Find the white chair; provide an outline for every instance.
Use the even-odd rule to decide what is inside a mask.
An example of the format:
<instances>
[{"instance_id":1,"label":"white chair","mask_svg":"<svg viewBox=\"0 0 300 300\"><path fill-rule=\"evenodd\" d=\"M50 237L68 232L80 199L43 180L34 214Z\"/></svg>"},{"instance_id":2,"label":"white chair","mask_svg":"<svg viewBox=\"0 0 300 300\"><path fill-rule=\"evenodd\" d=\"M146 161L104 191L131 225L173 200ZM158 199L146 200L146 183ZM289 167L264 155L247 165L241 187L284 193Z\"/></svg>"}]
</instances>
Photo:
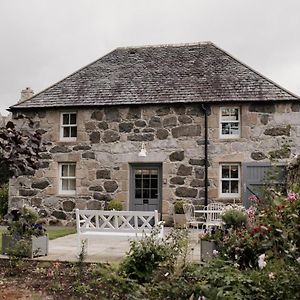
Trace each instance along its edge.
<instances>
[{"instance_id":1,"label":"white chair","mask_svg":"<svg viewBox=\"0 0 300 300\"><path fill-rule=\"evenodd\" d=\"M191 226L192 227L196 227L198 231L200 225L202 226L204 221L202 220L197 219L195 216L195 208L193 204L185 204L184 203L183 208L185 214L186 222L186 226L187 228Z\"/></svg>"},{"instance_id":2,"label":"white chair","mask_svg":"<svg viewBox=\"0 0 300 300\"><path fill-rule=\"evenodd\" d=\"M212 228L217 227L222 227L222 223L221 214L222 210L225 208L225 204L216 202L212 202L214 203L211 203L206 206L207 214L206 220L203 224L203 228L205 225L205 227L208 231Z\"/></svg>"}]
</instances>

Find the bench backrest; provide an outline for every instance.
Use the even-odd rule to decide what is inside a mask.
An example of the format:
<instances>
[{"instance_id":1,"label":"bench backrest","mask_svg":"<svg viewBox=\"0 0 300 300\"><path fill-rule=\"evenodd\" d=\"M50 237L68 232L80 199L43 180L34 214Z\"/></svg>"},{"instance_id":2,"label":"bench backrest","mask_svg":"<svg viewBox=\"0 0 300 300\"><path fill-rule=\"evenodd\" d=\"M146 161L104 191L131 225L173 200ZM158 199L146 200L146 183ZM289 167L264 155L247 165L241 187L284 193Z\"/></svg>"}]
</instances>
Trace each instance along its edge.
<instances>
[{"instance_id":1,"label":"bench backrest","mask_svg":"<svg viewBox=\"0 0 300 300\"><path fill-rule=\"evenodd\" d=\"M158 225L158 211L115 211L93 210L82 210L76 209L76 218L77 232L81 233L89 231L102 232L146 232L151 230Z\"/></svg>"}]
</instances>

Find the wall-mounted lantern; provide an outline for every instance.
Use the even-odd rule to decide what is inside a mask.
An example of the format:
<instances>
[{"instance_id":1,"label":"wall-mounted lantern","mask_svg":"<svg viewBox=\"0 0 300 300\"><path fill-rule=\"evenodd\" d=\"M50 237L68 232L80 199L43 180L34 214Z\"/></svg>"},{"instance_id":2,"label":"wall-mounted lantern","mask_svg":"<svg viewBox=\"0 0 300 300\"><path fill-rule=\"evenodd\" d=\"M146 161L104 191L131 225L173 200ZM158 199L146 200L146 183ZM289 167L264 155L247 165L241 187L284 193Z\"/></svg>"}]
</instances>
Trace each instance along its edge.
<instances>
[{"instance_id":1,"label":"wall-mounted lantern","mask_svg":"<svg viewBox=\"0 0 300 300\"><path fill-rule=\"evenodd\" d=\"M147 156L147 152L145 148L145 144L143 142L142 145L140 152L138 154L139 157L146 157Z\"/></svg>"}]
</instances>

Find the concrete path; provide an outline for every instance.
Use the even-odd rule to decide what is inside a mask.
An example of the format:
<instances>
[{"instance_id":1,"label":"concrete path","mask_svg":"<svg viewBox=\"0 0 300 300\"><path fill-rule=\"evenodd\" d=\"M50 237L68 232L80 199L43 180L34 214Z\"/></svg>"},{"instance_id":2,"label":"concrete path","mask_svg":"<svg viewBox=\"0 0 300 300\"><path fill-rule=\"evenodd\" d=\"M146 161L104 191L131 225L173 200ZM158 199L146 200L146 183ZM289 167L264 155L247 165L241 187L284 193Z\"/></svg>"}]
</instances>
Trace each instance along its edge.
<instances>
[{"instance_id":1,"label":"concrete path","mask_svg":"<svg viewBox=\"0 0 300 300\"><path fill-rule=\"evenodd\" d=\"M88 249L88 253L86 257L85 261L90 262L117 262L122 260L126 253L129 249L130 243L127 237L109 237L103 236L97 238L93 240L89 239ZM44 257L34 258L40 260L49 260L72 261L78 261L77 249L78 245L77 234L74 234L66 236L49 241L49 252L48 256Z\"/></svg>"},{"instance_id":2,"label":"concrete path","mask_svg":"<svg viewBox=\"0 0 300 300\"><path fill-rule=\"evenodd\" d=\"M88 254L86 257L85 261L90 262L120 262L125 256L130 247L130 239L127 237L114 237L102 236L89 241L88 250ZM35 260L52 261L58 260L61 261L78 261L77 250L77 234L72 234L49 241L49 252L48 256L35 258ZM196 230L191 230L190 234L189 255L190 259L196 262L200 262L200 250L199 243L197 243ZM171 229L166 228L166 233ZM0 255L3 258L8 256Z\"/></svg>"}]
</instances>

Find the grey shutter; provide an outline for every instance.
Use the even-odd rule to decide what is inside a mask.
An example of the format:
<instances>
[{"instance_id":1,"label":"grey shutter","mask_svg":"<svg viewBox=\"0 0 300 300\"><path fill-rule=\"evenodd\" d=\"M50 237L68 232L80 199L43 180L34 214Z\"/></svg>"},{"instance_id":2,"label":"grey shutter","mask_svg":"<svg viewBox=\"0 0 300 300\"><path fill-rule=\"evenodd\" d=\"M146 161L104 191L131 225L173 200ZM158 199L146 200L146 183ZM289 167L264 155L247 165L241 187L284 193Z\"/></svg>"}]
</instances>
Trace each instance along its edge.
<instances>
[{"instance_id":1,"label":"grey shutter","mask_svg":"<svg viewBox=\"0 0 300 300\"><path fill-rule=\"evenodd\" d=\"M261 199L263 195L263 189L267 179L270 175L270 171L272 171L272 168L276 168L276 173L277 171L276 177L272 181L277 185L283 185L285 177L285 165L280 165L276 167L273 166L269 163L259 163L253 162L255 163L247 163L243 164L243 186L244 184L243 193L243 200L244 206L248 208L251 204L248 198L252 195L254 195Z\"/></svg>"}]
</instances>

